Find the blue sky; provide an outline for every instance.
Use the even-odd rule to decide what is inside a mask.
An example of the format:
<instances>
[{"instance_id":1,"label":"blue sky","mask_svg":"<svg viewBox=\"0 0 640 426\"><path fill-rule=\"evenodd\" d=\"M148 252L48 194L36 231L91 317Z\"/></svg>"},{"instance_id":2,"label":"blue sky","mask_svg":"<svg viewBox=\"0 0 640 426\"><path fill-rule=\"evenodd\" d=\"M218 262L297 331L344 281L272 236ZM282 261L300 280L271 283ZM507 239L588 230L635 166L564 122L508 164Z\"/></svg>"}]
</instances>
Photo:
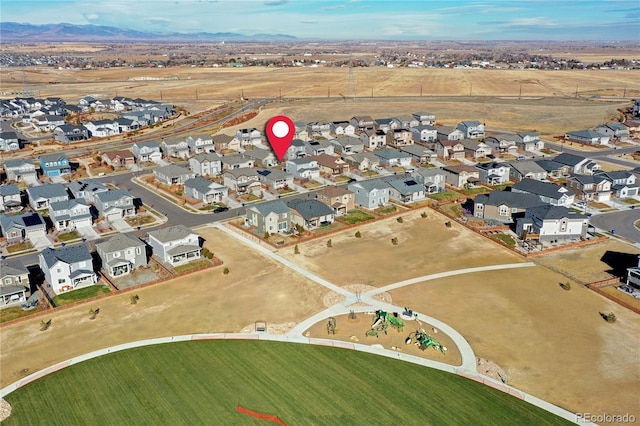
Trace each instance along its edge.
<instances>
[{"instance_id":1,"label":"blue sky","mask_svg":"<svg viewBox=\"0 0 640 426\"><path fill-rule=\"evenodd\" d=\"M331 0L323 1L301 0L96 0L89 1L50 0L1 0L0 5L0 20L38 24L53 23L94 24L157 32L218 32L288 34L300 38L370 40L377 39L422 40L640 40L640 2L636 0L542 0L508 1L366 0Z\"/></svg>"}]
</instances>

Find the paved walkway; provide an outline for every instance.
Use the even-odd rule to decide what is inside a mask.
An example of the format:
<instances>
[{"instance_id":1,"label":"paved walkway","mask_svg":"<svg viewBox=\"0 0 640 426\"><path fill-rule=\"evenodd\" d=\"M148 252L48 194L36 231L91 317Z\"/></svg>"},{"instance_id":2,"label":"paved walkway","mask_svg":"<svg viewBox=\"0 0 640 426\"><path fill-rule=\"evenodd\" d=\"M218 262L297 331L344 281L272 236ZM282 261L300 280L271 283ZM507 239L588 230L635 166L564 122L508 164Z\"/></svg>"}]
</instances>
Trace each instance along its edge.
<instances>
[{"instance_id":1,"label":"paved walkway","mask_svg":"<svg viewBox=\"0 0 640 426\"><path fill-rule=\"evenodd\" d=\"M82 236L88 240L94 240L100 238L100 236L93 227L89 226L85 226L87 227L81 227L77 228L77 230Z\"/></svg>"},{"instance_id":2,"label":"paved walkway","mask_svg":"<svg viewBox=\"0 0 640 426\"><path fill-rule=\"evenodd\" d=\"M134 231L134 228L129 225L124 219L120 218L113 220L110 222L114 229L121 233L126 233Z\"/></svg>"}]
</instances>

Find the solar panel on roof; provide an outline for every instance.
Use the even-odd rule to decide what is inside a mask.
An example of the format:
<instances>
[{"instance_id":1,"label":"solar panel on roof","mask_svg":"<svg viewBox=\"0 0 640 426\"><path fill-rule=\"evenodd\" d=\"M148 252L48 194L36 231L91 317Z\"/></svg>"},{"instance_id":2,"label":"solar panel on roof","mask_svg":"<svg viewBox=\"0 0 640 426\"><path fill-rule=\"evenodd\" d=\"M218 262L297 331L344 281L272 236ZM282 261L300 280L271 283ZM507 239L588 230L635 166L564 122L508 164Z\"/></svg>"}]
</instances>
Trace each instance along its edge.
<instances>
[{"instance_id":1,"label":"solar panel on roof","mask_svg":"<svg viewBox=\"0 0 640 426\"><path fill-rule=\"evenodd\" d=\"M415 181L413 180L409 180L404 183L408 186L413 186L419 184Z\"/></svg>"},{"instance_id":2,"label":"solar panel on roof","mask_svg":"<svg viewBox=\"0 0 640 426\"><path fill-rule=\"evenodd\" d=\"M32 226L39 225L43 223L39 215L33 214L35 215L27 216L23 216L23 221L25 225L26 226Z\"/></svg>"}]
</instances>

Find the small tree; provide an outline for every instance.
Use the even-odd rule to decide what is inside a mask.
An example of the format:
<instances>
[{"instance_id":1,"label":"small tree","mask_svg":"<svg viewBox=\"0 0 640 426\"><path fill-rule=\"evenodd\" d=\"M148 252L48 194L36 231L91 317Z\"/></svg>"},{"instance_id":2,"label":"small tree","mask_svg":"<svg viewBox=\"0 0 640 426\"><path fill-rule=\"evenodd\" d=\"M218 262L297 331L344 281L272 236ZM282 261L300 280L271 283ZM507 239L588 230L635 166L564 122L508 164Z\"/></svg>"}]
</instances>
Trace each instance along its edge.
<instances>
[{"instance_id":1,"label":"small tree","mask_svg":"<svg viewBox=\"0 0 640 426\"><path fill-rule=\"evenodd\" d=\"M566 282L564 283L560 283L561 288L565 289L563 290L569 291L571 289L571 285L570 282Z\"/></svg>"},{"instance_id":2,"label":"small tree","mask_svg":"<svg viewBox=\"0 0 640 426\"><path fill-rule=\"evenodd\" d=\"M132 295L130 298L130 303L133 304L137 304L139 299L139 297L136 293L136 295Z\"/></svg>"},{"instance_id":3,"label":"small tree","mask_svg":"<svg viewBox=\"0 0 640 426\"><path fill-rule=\"evenodd\" d=\"M617 318L616 319L616 315L612 312L606 313L600 312L600 314L604 320L605 319L607 322L611 323L615 322Z\"/></svg>"},{"instance_id":4,"label":"small tree","mask_svg":"<svg viewBox=\"0 0 640 426\"><path fill-rule=\"evenodd\" d=\"M264 235L264 239L266 240L269 239L270 235L268 231L265 231Z\"/></svg>"},{"instance_id":5,"label":"small tree","mask_svg":"<svg viewBox=\"0 0 640 426\"><path fill-rule=\"evenodd\" d=\"M448 220L445 224L445 225L447 228L451 228L452 226L451 222L449 221Z\"/></svg>"},{"instance_id":6,"label":"small tree","mask_svg":"<svg viewBox=\"0 0 640 426\"><path fill-rule=\"evenodd\" d=\"M391 243L394 245L398 245L398 239L397 237L393 237L391 240Z\"/></svg>"},{"instance_id":7,"label":"small tree","mask_svg":"<svg viewBox=\"0 0 640 426\"><path fill-rule=\"evenodd\" d=\"M326 244L328 248L331 248L332 246L332 241L333 240L329 239Z\"/></svg>"},{"instance_id":8,"label":"small tree","mask_svg":"<svg viewBox=\"0 0 640 426\"><path fill-rule=\"evenodd\" d=\"M427 214L426 212L422 212L421 215L422 218L427 218Z\"/></svg>"},{"instance_id":9,"label":"small tree","mask_svg":"<svg viewBox=\"0 0 640 426\"><path fill-rule=\"evenodd\" d=\"M362 236L361 232L359 231L358 230L355 234L356 239L357 238L361 238Z\"/></svg>"},{"instance_id":10,"label":"small tree","mask_svg":"<svg viewBox=\"0 0 640 426\"><path fill-rule=\"evenodd\" d=\"M45 322L44 320L41 321L40 326L40 331L44 331L48 329L50 326L52 322L52 321L50 318L49 320Z\"/></svg>"},{"instance_id":11,"label":"small tree","mask_svg":"<svg viewBox=\"0 0 640 426\"><path fill-rule=\"evenodd\" d=\"M396 219L398 223L403 223L404 221L402 216L400 216Z\"/></svg>"},{"instance_id":12,"label":"small tree","mask_svg":"<svg viewBox=\"0 0 640 426\"><path fill-rule=\"evenodd\" d=\"M223 274L226 275L228 275L230 271L228 267L225 267L223 270Z\"/></svg>"},{"instance_id":13,"label":"small tree","mask_svg":"<svg viewBox=\"0 0 640 426\"><path fill-rule=\"evenodd\" d=\"M300 254L300 251L298 245L296 244L294 248L294 254Z\"/></svg>"}]
</instances>

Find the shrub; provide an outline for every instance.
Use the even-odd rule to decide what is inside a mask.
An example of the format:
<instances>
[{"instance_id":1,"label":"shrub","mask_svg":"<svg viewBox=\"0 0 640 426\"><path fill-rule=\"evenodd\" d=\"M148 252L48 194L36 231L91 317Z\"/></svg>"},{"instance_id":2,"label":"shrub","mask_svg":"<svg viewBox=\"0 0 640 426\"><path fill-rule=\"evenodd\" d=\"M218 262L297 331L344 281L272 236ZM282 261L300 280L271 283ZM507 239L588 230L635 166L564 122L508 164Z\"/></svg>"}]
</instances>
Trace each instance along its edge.
<instances>
[{"instance_id":1,"label":"shrub","mask_svg":"<svg viewBox=\"0 0 640 426\"><path fill-rule=\"evenodd\" d=\"M401 216L396 219L398 223L403 223L404 221L402 216Z\"/></svg>"},{"instance_id":2,"label":"shrub","mask_svg":"<svg viewBox=\"0 0 640 426\"><path fill-rule=\"evenodd\" d=\"M45 322L43 319L40 323L40 331L44 331L48 329L50 326L52 322L52 321L50 318L49 320Z\"/></svg>"},{"instance_id":3,"label":"shrub","mask_svg":"<svg viewBox=\"0 0 640 426\"><path fill-rule=\"evenodd\" d=\"M617 318L616 319L616 315L612 312L606 313L600 312L600 314L604 320L605 319L607 322L611 323L615 322Z\"/></svg>"},{"instance_id":4,"label":"shrub","mask_svg":"<svg viewBox=\"0 0 640 426\"><path fill-rule=\"evenodd\" d=\"M449 221L448 220L445 224L446 227L451 228L452 226L451 222Z\"/></svg>"},{"instance_id":5,"label":"shrub","mask_svg":"<svg viewBox=\"0 0 640 426\"><path fill-rule=\"evenodd\" d=\"M357 238L361 238L362 236L361 232L359 231L358 230L355 234L356 239Z\"/></svg>"},{"instance_id":6,"label":"shrub","mask_svg":"<svg viewBox=\"0 0 640 426\"><path fill-rule=\"evenodd\" d=\"M300 254L300 251L298 245L296 244L294 248L294 254Z\"/></svg>"},{"instance_id":7,"label":"shrub","mask_svg":"<svg viewBox=\"0 0 640 426\"><path fill-rule=\"evenodd\" d=\"M330 238L327 242L327 244L326 244L328 248L331 248L332 246L332 241Z\"/></svg>"},{"instance_id":8,"label":"shrub","mask_svg":"<svg viewBox=\"0 0 640 426\"><path fill-rule=\"evenodd\" d=\"M421 215L422 218L427 218L427 214L426 212L422 212Z\"/></svg>"},{"instance_id":9,"label":"shrub","mask_svg":"<svg viewBox=\"0 0 640 426\"><path fill-rule=\"evenodd\" d=\"M268 231L265 231L264 236L265 241L267 239L269 239L270 235Z\"/></svg>"},{"instance_id":10,"label":"shrub","mask_svg":"<svg viewBox=\"0 0 640 426\"><path fill-rule=\"evenodd\" d=\"M393 237L391 240L391 243L394 245L398 245L398 239L397 237Z\"/></svg>"},{"instance_id":11,"label":"shrub","mask_svg":"<svg viewBox=\"0 0 640 426\"><path fill-rule=\"evenodd\" d=\"M226 275L228 275L230 271L228 267L225 267L223 270L223 274Z\"/></svg>"},{"instance_id":12,"label":"shrub","mask_svg":"<svg viewBox=\"0 0 640 426\"><path fill-rule=\"evenodd\" d=\"M130 298L131 305L132 304L137 304L138 300L139 300L139 296L136 294L137 295L132 295Z\"/></svg>"},{"instance_id":13,"label":"shrub","mask_svg":"<svg viewBox=\"0 0 640 426\"><path fill-rule=\"evenodd\" d=\"M214 258L213 257L213 253L207 248L203 248L202 250L202 254L205 258L210 259Z\"/></svg>"},{"instance_id":14,"label":"shrub","mask_svg":"<svg viewBox=\"0 0 640 426\"><path fill-rule=\"evenodd\" d=\"M560 283L561 288L562 288L567 291L569 291L571 289L571 285L570 282L565 282L567 283Z\"/></svg>"}]
</instances>

